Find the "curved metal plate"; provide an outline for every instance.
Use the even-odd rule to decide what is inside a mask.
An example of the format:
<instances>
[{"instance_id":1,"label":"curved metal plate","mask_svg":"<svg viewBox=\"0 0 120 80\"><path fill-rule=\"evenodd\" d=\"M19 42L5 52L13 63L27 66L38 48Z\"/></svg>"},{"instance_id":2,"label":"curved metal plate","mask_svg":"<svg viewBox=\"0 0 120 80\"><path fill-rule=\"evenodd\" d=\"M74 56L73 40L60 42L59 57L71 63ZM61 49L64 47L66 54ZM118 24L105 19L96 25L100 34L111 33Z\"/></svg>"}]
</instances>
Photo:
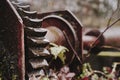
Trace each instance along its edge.
<instances>
[{"instance_id":1,"label":"curved metal plate","mask_svg":"<svg viewBox=\"0 0 120 80\"><path fill-rule=\"evenodd\" d=\"M70 40L70 41L76 50L77 45L76 47L76 44L78 40L77 36L74 29L70 23L68 21L61 17L56 15L49 15L43 18L42 27L45 28L52 26L54 26L58 28L62 31L65 31L67 35Z\"/></svg>"}]
</instances>

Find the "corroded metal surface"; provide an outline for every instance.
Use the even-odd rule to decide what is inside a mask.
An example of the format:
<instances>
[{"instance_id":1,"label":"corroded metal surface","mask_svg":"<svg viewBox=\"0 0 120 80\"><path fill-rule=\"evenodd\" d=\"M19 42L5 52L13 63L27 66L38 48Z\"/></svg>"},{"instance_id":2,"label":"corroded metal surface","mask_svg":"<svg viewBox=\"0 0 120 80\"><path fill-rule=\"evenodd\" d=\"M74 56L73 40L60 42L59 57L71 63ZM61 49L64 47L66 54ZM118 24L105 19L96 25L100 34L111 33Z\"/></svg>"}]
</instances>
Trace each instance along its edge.
<instances>
[{"instance_id":1,"label":"corroded metal surface","mask_svg":"<svg viewBox=\"0 0 120 80\"><path fill-rule=\"evenodd\" d=\"M13 64L14 64L13 69L14 72L10 72L11 70L10 68L8 73L5 74L8 76L2 75L6 78L3 78L3 80L12 80L12 75L13 77L16 73L18 79L16 80L24 80L24 71L25 73L24 68L24 32L22 20L18 14L15 9L9 1L10 0L1 0L0 3L0 15L1 13L0 20L0 35L2 36L1 40L3 41L5 47L8 51L8 56L5 57L9 59L9 57L11 57L9 61L10 61L9 67ZM4 67L3 70L4 72ZM7 68L6 71L7 73Z\"/></svg>"}]
</instances>

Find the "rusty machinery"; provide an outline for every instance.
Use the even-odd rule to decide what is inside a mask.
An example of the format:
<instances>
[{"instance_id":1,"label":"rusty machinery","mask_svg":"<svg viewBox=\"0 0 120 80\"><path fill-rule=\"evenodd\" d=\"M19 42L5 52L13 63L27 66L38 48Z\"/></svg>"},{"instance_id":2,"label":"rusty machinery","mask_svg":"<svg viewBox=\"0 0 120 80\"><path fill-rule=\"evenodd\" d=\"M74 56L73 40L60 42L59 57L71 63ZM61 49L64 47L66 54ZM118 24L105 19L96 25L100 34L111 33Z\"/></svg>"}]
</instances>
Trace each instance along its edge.
<instances>
[{"instance_id":1,"label":"rusty machinery","mask_svg":"<svg viewBox=\"0 0 120 80\"><path fill-rule=\"evenodd\" d=\"M51 12L41 14L36 11L30 11L30 6L22 3L12 2L12 3L7 0L3 0L5 1L0 1L1 2L0 9L1 10L0 12L2 15L0 21L2 22L1 27L1 31L0 33L3 34L2 38L5 45L11 53L16 54L18 54L17 60L18 62L18 69L20 77L19 78L20 80L24 80L24 75L27 74L26 78L32 75L31 74L31 72L33 72L32 74L36 74L37 75L38 70L45 66L46 66L50 65L48 63L50 59L51 58L50 53L47 48L50 42L56 43L56 44L65 46L70 50L68 54L67 52L66 58L67 56L66 63L69 63L70 61L74 54L72 53L74 52L73 49L76 51L81 59L83 58L83 52L82 54L83 46L84 43L84 49L90 49L90 44L95 41L100 33L100 31L96 30L92 30L84 32L85 34L82 38L82 25L76 17L69 11L68 10ZM95 48L99 50L100 50L100 48L104 43L105 42L106 44L104 37L102 36L98 41ZM73 61L72 65L75 65L77 66L82 64L76 64L77 60L75 60L75 64ZM70 66L72 70L74 68L71 66ZM57 64L61 64L59 62L59 60ZM58 67L61 65L57 66L56 65L54 66ZM25 61L25 66L24 64ZM44 63L46 64L41 64ZM52 63L55 64L57 63Z\"/></svg>"},{"instance_id":2,"label":"rusty machinery","mask_svg":"<svg viewBox=\"0 0 120 80\"><path fill-rule=\"evenodd\" d=\"M68 37L70 41L72 45L72 46L79 54L80 56L82 53L82 27L78 20L74 17L72 13L66 10L67 11L59 11L47 13L39 14L38 15L36 11L28 11L30 10L29 5L27 5L16 3L12 3L12 4L7 0L3 0L5 1L1 1L1 12L2 16L1 21L3 21L3 23L1 25L1 34L3 34L2 38L5 45L12 54L13 52L13 55L18 54L16 60L17 58L18 66L17 68L20 76L19 77L20 80L22 80L24 79L24 75L28 76L32 75L30 73L35 71L36 73L37 71L37 70L45 66L48 66L48 62L50 57L51 57L49 51L47 50L47 46L48 46L50 42L54 42L59 45L62 45L68 47L71 53L68 53L66 62L69 62L71 57L73 56L72 51L69 46L66 39L65 35L67 35L67 39ZM42 64L42 63L46 63L47 64ZM20 18L21 15L22 19ZM24 53L25 50L25 55ZM25 66L24 64L25 61ZM16 11L15 9L16 7Z\"/></svg>"}]
</instances>

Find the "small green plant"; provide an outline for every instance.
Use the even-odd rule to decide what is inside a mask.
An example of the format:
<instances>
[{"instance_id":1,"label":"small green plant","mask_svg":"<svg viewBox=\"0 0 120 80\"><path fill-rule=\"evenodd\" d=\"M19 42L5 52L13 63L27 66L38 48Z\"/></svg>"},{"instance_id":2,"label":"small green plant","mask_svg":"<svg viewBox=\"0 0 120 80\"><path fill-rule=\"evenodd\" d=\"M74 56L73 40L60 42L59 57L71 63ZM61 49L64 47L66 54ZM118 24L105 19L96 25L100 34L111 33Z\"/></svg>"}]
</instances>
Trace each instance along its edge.
<instances>
[{"instance_id":1,"label":"small green plant","mask_svg":"<svg viewBox=\"0 0 120 80\"><path fill-rule=\"evenodd\" d=\"M65 47L63 46L59 46L53 43L51 43L49 44L53 47L50 47L50 51L51 53L54 57L54 59L57 59L57 57L61 59L60 60L64 63L62 64L65 64L65 58L66 60L65 53L66 51L70 51Z\"/></svg>"}]
</instances>

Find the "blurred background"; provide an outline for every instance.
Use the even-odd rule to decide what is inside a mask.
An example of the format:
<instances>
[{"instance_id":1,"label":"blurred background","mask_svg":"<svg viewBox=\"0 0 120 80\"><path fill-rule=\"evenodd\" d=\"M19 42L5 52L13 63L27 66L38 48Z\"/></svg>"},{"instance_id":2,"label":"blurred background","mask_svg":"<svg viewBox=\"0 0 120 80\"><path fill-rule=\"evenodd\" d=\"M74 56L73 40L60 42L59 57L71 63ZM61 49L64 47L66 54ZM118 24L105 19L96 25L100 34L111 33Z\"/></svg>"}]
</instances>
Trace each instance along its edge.
<instances>
[{"instance_id":1,"label":"blurred background","mask_svg":"<svg viewBox=\"0 0 120 80\"><path fill-rule=\"evenodd\" d=\"M117 9L117 10L114 15L112 19L113 20L117 18L119 16L120 12L120 6L117 4L120 4L120 1L118 0L19 0L17 1L24 2L25 2L31 5L32 5L32 10L36 10L40 12L41 13L53 11L64 10L64 9L68 9L73 12L85 27L93 27L97 28L106 26L107 22L109 18L113 13L116 9ZM120 25L119 23L115 25L118 25L116 26ZM116 8L118 7L119 9ZM12 1L14 0L10 0Z\"/></svg>"}]
</instances>

